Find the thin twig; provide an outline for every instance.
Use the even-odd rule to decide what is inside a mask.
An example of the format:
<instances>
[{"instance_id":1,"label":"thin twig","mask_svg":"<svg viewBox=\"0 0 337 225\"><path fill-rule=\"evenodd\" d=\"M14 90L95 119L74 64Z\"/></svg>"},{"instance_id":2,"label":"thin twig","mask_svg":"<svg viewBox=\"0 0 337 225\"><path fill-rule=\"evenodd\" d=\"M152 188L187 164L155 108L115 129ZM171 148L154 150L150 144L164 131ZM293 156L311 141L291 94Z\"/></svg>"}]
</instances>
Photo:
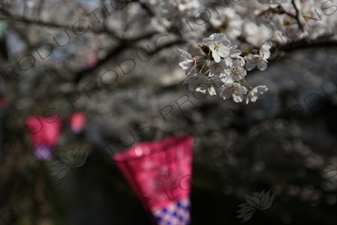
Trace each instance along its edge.
<instances>
[{"instance_id":1,"label":"thin twig","mask_svg":"<svg viewBox=\"0 0 337 225\"><path fill-rule=\"evenodd\" d=\"M117 47L109 52L104 59L100 60L99 61L95 66L89 69L82 70L77 72L75 76L74 82L77 83L86 75L90 74L95 70L113 58L116 57L125 50L134 46L132 42L124 41L122 41ZM155 54L162 50L170 47L174 45L177 45L185 43L185 42L181 40L176 40L178 41L173 41L167 44L160 46L152 52L148 52L147 50L141 49L144 51L148 54Z\"/></svg>"},{"instance_id":2,"label":"thin twig","mask_svg":"<svg viewBox=\"0 0 337 225\"><path fill-rule=\"evenodd\" d=\"M138 1L138 2L141 6L149 15L149 16L153 17L155 15L151 8L146 4L144 2Z\"/></svg>"},{"instance_id":3,"label":"thin twig","mask_svg":"<svg viewBox=\"0 0 337 225\"><path fill-rule=\"evenodd\" d=\"M69 25L59 24L51 22L47 22L40 20L39 21L24 17L19 17L15 15L13 15L7 11L2 9L1 12L6 16L0 16L0 20L5 20L19 22L30 24L33 24L43 26L60 28L64 28L72 30L73 29L73 25ZM118 39L120 39L116 33L110 30L105 28L101 29L92 29L92 27L96 27L95 26L91 26L91 29L89 29L89 31L95 34L107 33L114 37ZM88 27L84 26L77 26L77 29L82 29L84 30Z\"/></svg>"},{"instance_id":4,"label":"thin twig","mask_svg":"<svg viewBox=\"0 0 337 225\"><path fill-rule=\"evenodd\" d=\"M298 24L299 28L303 31L304 31L304 29L300 21L299 15L299 11L295 3L295 0L292 0L291 2L295 10L296 14L295 18Z\"/></svg>"}]
</instances>

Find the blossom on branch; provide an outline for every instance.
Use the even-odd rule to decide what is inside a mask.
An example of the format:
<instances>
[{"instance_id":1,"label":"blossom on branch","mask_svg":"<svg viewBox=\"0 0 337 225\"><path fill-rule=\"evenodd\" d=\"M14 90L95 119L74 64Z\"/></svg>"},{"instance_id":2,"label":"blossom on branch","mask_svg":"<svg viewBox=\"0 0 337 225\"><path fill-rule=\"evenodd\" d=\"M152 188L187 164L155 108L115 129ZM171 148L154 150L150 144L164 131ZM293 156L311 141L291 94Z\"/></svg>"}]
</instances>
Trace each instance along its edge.
<instances>
[{"instance_id":1,"label":"blossom on branch","mask_svg":"<svg viewBox=\"0 0 337 225\"><path fill-rule=\"evenodd\" d=\"M233 84L228 83L223 85L222 90L220 93L220 96L225 100L231 97L233 97L233 100L236 102L242 102L243 100L243 95L247 94L248 89L246 87L242 86L238 83L231 83Z\"/></svg>"},{"instance_id":2,"label":"blossom on branch","mask_svg":"<svg viewBox=\"0 0 337 225\"><path fill-rule=\"evenodd\" d=\"M264 93L268 91L268 88L264 85L260 85L255 87L250 91L249 92L246 98L246 104L250 103L249 102L249 101L254 102L258 99L259 95Z\"/></svg>"},{"instance_id":3,"label":"blossom on branch","mask_svg":"<svg viewBox=\"0 0 337 225\"><path fill-rule=\"evenodd\" d=\"M230 48L231 42L227 39L225 38L223 34L213 34L208 37L203 39L203 44L207 46L211 50L214 61L218 63L221 61L221 57L224 58L228 57L230 53Z\"/></svg>"},{"instance_id":4,"label":"blossom on branch","mask_svg":"<svg viewBox=\"0 0 337 225\"><path fill-rule=\"evenodd\" d=\"M265 70L267 67L267 60L270 56L271 42L264 42L259 49L259 54L247 54L244 59L242 51L235 45L231 45L231 42L225 38L223 34L213 34L206 38L203 39L203 44L198 45L203 53L204 54L192 54L180 49L178 50L182 53L183 61L179 63L180 66L188 77L184 80L183 84L188 84L188 87L191 92L195 91L213 96L218 94L225 100L232 97L234 102L238 103L243 101L244 97L246 95L246 104L250 101L255 102L259 96L269 89L264 85L259 85L254 88L245 80L247 73L245 67L249 70L253 69L256 65L260 70ZM245 84L247 84L247 87L242 85L241 80ZM257 50L255 49L248 52L257 52ZM198 59L193 56L198 55ZM209 56L211 52L213 56Z\"/></svg>"},{"instance_id":5,"label":"blossom on branch","mask_svg":"<svg viewBox=\"0 0 337 225\"><path fill-rule=\"evenodd\" d=\"M179 65L185 72L186 70L186 75L190 75L193 72L195 72L195 70L198 65L198 60L192 56L192 55L187 52L180 49L178 50L183 54L180 56L184 58L184 61L180 62Z\"/></svg>"},{"instance_id":6,"label":"blossom on branch","mask_svg":"<svg viewBox=\"0 0 337 225\"><path fill-rule=\"evenodd\" d=\"M259 54L248 54L247 59L246 67L248 71L249 71L255 68L256 66L259 70L264 71L267 67L267 63L268 63L267 59L270 57L270 53L269 49L271 48L271 44L269 42L265 42L261 47L259 51Z\"/></svg>"},{"instance_id":7,"label":"blossom on branch","mask_svg":"<svg viewBox=\"0 0 337 225\"><path fill-rule=\"evenodd\" d=\"M239 81L243 79L247 74L247 72L245 68L244 69L244 64L241 59L236 59L234 62L232 67L230 68L225 69L225 73L233 78L233 80Z\"/></svg>"}]
</instances>

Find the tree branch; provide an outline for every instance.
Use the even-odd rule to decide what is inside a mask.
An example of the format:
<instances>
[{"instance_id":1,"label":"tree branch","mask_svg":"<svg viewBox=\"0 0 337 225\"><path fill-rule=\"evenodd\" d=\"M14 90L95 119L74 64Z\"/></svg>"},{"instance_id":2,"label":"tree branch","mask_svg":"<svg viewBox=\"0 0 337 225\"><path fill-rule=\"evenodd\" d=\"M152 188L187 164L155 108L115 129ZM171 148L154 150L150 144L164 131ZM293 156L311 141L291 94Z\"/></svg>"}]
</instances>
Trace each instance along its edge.
<instances>
[{"instance_id":1,"label":"tree branch","mask_svg":"<svg viewBox=\"0 0 337 225\"><path fill-rule=\"evenodd\" d=\"M51 22L47 22L39 20L39 21L28 18L23 17L19 17L11 14L7 11L3 9L0 9L0 11L7 17L1 16L0 15L0 20L6 20L11 21L20 22L28 24L33 24L43 26L49 26L58 28L73 29L73 25L69 25L59 24ZM96 26L90 26L90 27L89 31L95 34L107 33L114 37L118 39L120 39L117 34L112 31L108 29L103 27L102 29L93 29L91 28ZM84 26L83 26L77 26L77 29L82 29L84 30L88 28Z\"/></svg>"},{"instance_id":2,"label":"tree branch","mask_svg":"<svg viewBox=\"0 0 337 225\"><path fill-rule=\"evenodd\" d=\"M74 82L77 83L85 76L92 72L113 58L117 56L123 51L132 46L132 43L131 43L127 41L122 41L120 45L108 53L106 57L98 62L95 66L89 69L78 71L75 75L75 77ZM146 50L139 48L148 54L155 54L164 49L171 47L171 46L185 43L185 41L181 40L177 40L164 45L160 46L156 49L155 50L150 52Z\"/></svg>"},{"instance_id":3,"label":"tree branch","mask_svg":"<svg viewBox=\"0 0 337 225\"><path fill-rule=\"evenodd\" d=\"M314 48L333 47L337 47L337 40L330 40L311 42L312 43L305 41L307 40L301 40L303 41L292 42L288 44L282 46L278 49L287 52L291 52L295 50L307 48Z\"/></svg>"},{"instance_id":4,"label":"tree branch","mask_svg":"<svg viewBox=\"0 0 337 225\"><path fill-rule=\"evenodd\" d=\"M291 2L294 8L296 13L295 18L298 24L299 28L303 31L304 31L304 29L300 21L299 15L299 11L296 5L295 0L292 0Z\"/></svg>"},{"instance_id":5,"label":"tree branch","mask_svg":"<svg viewBox=\"0 0 337 225\"><path fill-rule=\"evenodd\" d=\"M104 59L98 61L98 62L95 66L88 69L83 70L79 71L75 74L74 82L77 83L81 80L84 75L94 71L95 70L99 67L106 63L106 62L120 54L121 52L127 48L127 43L126 41L122 41L119 45L108 53Z\"/></svg>"}]
</instances>

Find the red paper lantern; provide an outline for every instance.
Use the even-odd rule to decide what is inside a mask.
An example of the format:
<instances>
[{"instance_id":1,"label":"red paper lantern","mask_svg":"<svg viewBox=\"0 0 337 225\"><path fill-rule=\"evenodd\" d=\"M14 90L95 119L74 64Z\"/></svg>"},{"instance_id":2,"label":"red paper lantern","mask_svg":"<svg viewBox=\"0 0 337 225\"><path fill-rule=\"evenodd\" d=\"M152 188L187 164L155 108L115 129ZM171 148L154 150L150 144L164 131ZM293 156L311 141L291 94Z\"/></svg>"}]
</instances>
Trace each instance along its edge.
<instances>
[{"instance_id":1,"label":"red paper lantern","mask_svg":"<svg viewBox=\"0 0 337 225\"><path fill-rule=\"evenodd\" d=\"M190 135L185 137L172 137L166 138L160 141L149 141L137 144L131 147L125 151L117 154L113 157L118 167L134 190L146 210L151 211L157 223L161 225L163 224L184 225L189 223L190 219L189 209L190 205L189 197L191 188L192 168L192 151L193 139Z\"/></svg>"},{"instance_id":2,"label":"red paper lantern","mask_svg":"<svg viewBox=\"0 0 337 225\"><path fill-rule=\"evenodd\" d=\"M98 61L97 54L96 50L91 48L84 49L85 53L86 58L84 63L84 67L87 69L94 67L96 64L97 66Z\"/></svg>"},{"instance_id":3,"label":"red paper lantern","mask_svg":"<svg viewBox=\"0 0 337 225\"><path fill-rule=\"evenodd\" d=\"M69 120L70 126L72 131L76 134L78 134L82 132L86 121L86 117L84 113L80 112L75 112L70 116Z\"/></svg>"},{"instance_id":4,"label":"red paper lantern","mask_svg":"<svg viewBox=\"0 0 337 225\"><path fill-rule=\"evenodd\" d=\"M1 108L5 108L8 107L9 103L9 101L7 97L1 94L1 91L0 93L0 106Z\"/></svg>"},{"instance_id":5,"label":"red paper lantern","mask_svg":"<svg viewBox=\"0 0 337 225\"><path fill-rule=\"evenodd\" d=\"M42 160L49 160L52 158L54 149L57 143L62 125L62 120L58 119L54 121L49 118L47 118L40 116L29 116L26 120L26 126L30 133L31 140L34 148L34 153L37 159Z\"/></svg>"}]
</instances>

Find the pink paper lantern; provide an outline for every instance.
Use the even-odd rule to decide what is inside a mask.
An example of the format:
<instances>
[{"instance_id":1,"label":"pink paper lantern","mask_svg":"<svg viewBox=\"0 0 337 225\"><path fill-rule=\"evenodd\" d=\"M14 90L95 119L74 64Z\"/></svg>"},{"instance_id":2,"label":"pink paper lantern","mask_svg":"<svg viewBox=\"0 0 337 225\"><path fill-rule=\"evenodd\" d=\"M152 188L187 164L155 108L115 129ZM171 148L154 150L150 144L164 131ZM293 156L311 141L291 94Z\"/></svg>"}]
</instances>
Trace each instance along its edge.
<instances>
[{"instance_id":1,"label":"pink paper lantern","mask_svg":"<svg viewBox=\"0 0 337 225\"><path fill-rule=\"evenodd\" d=\"M87 69L94 67L96 64L97 66L98 61L97 54L96 50L91 48L84 49L85 53L86 58L84 63L84 67Z\"/></svg>"},{"instance_id":2,"label":"pink paper lantern","mask_svg":"<svg viewBox=\"0 0 337 225\"><path fill-rule=\"evenodd\" d=\"M8 107L9 103L9 101L7 97L1 94L1 91L0 93L0 106L1 108L5 108Z\"/></svg>"},{"instance_id":3,"label":"pink paper lantern","mask_svg":"<svg viewBox=\"0 0 337 225\"><path fill-rule=\"evenodd\" d=\"M26 125L31 137L32 144L34 148L34 153L37 159L42 160L49 160L52 158L55 146L56 146L59 136L62 124L62 120L58 119L54 122L52 119L39 116L29 116L26 120Z\"/></svg>"},{"instance_id":4,"label":"pink paper lantern","mask_svg":"<svg viewBox=\"0 0 337 225\"><path fill-rule=\"evenodd\" d=\"M125 151L117 154L113 157L118 167L125 177L142 203L145 209L151 212L157 224L162 225L162 224L183 225L188 224L190 220L190 215L189 211L190 203L189 199L191 186L192 170L192 151L193 139L190 135L183 137L169 137L159 141L149 141L137 144L131 147Z\"/></svg>"},{"instance_id":5,"label":"pink paper lantern","mask_svg":"<svg viewBox=\"0 0 337 225\"><path fill-rule=\"evenodd\" d=\"M70 116L69 120L70 126L72 131L76 134L78 134L82 132L86 121L86 117L84 113L80 112L75 112Z\"/></svg>"}]
</instances>

